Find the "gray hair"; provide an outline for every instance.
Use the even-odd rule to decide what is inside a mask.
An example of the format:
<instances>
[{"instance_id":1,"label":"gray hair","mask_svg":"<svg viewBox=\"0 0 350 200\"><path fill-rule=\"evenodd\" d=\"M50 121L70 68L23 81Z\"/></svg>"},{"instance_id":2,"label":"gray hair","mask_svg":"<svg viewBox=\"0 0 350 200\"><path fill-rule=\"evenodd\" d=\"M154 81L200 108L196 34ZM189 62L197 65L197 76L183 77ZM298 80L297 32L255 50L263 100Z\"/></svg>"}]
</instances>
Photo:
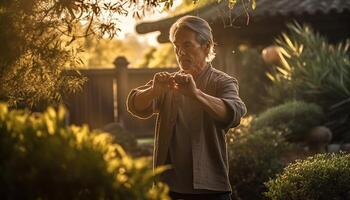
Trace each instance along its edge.
<instances>
[{"instance_id":1,"label":"gray hair","mask_svg":"<svg viewBox=\"0 0 350 200\"><path fill-rule=\"evenodd\" d=\"M215 57L214 47L214 43L213 39L212 30L207 21L199 17L187 15L178 19L171 27L169 33L169 38L172 43L173 43L175 38L174 38L177 31L180 27L186 27L190 29L196 33L197 37L197 43L198 41L201 45L208 44L209 44L209 52L206 58L207 63L208 62L212 61Z\"/></svg>"}]
</instances>

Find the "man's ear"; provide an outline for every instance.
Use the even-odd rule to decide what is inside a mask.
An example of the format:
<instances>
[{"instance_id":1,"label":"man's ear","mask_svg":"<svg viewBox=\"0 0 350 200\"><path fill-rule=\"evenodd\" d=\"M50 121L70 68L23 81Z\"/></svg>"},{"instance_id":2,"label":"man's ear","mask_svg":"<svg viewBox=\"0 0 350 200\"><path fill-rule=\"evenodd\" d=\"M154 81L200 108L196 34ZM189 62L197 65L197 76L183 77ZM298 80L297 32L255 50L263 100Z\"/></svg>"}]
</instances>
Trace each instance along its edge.
<instances>
[{"instance_id":1,"label":"man's ear","mask_svg":"<svg viewBox=\"0 0 350 200\"><path fill-rule=\"evenodd\" d=\"M207 43L203 45L202 46L202 47L205 51L206 54L209 54L210 49L210 45L211 44Z\"/></svg>"}]
</instances>

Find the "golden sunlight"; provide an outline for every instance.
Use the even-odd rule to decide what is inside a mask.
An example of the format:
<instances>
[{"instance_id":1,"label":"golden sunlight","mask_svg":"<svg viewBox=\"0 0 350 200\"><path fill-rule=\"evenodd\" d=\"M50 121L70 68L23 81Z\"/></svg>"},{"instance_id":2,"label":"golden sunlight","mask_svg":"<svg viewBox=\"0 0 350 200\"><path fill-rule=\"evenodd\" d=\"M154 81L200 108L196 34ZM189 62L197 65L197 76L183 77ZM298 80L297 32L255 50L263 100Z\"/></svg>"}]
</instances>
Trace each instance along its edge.
<instances>
[{"instance_id":1,"label":"golden sunlight","mask_svg":"<svg viewBox=\"0 0 350 200\"><path fill-rule=\"evenodd\" d=\"M172 52L172 48L170 48L169 44L161 44L156 40L159 34L158 32L154 32L146 34L138 34L135 29L137 24L146 21L155 21L169 17L171 12L182 4L183 0L176 0L170 11L165 11L155 8L151 11L147 12L142 19L138 19L132 16L132 10L128 10L128 15L118 15L118 20L117 25L120 30L112 39L107 38L99 38L93 37L84 39L80 43L84 49L80 56L81 56L83 63L82 68L114 68L113 61L118 56L124 56L128 59L130 63L129 67L133 68L146 67L170 66L174 66L175 58L164 60L164 53ZM154 59L147 59L147 55L149 55L154 53ZM105 13L102 18L110 17L108 13ZM158 51L154 50L158 49Z\"/></svg>"},{"instance_id":2,"label":"golden sunlight","mask_svg":"<svg viewBox=\"0 0 350 200\"><path fill-rule=\"evenodd\" d=\"M143 34L141 35L136 33L135 28L136 24L140 22L141 20L144 21L155 21L164 18L168 17L169 15L170 14L165 11L162 12L162 11L158 9L153 10L155 11L149 11L151 12L146 14L148 15L146 16L141 19L136 19L131 16L131 12L128 16L121 16L120 19L120 26L121 30L118 34L116 39L125 39L129 34L136 35L141 42L147 43L152 46L159 46L159 44L157 40L157 37L159 33L155 32L147 34ZM178 0L174 1L173 9L174 9L180 5L183 1L184 0Z\"/></svg>"}]
</instances>

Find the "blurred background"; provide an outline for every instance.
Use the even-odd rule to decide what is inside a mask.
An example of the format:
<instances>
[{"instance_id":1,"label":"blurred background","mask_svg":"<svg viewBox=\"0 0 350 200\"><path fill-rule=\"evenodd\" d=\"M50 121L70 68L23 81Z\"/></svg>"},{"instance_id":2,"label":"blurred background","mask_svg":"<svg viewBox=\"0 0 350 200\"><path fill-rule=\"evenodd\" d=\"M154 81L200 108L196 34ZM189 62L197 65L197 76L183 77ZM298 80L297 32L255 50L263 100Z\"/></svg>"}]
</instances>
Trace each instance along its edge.
<instances>
[{"instance_id":1,"label":"blurred background","mask_svg":"<svg viewBox=\"0 0 350 200\"><path fill-rule=\"evenodd\" d=\"M165 71L173 72L178 69L173 47L168 38L170 26L180 17L186 15L195 15L207 20L213 31L216 56L212 63L214 67L238 79L240 96L246 104L248 111L240 126L229 131L227 137L231 173L230 178L233 189L232 199L350 199L350 62L349 58L350 14L350 0L215 0L115 1L111 0L83 1L8 0L0 2L0 113L0 193L6 199L167 199L167 186L159 185L152 189L152 182L163 169L153 175L151 161L156 115L144 121L131 116L126 110L126 99L131 89L147 83L156 72Z\"/></svg>"}]
</instances>

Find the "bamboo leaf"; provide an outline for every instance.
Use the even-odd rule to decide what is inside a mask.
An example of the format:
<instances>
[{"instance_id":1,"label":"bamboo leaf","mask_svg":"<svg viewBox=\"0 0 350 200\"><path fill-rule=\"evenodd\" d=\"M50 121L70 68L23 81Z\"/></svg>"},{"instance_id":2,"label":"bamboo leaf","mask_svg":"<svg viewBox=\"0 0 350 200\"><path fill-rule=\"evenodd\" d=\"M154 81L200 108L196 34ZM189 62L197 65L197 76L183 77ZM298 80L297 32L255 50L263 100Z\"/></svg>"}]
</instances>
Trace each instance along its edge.
<instances>
[{"instance_id":1,"label":"bamboo leaf","mask_svg":"<svg viewBox=\"0 0 350 200\"><path fill-rule=\"evenodd\" d=\"M291 56L284 48L280 47L279 49L278 47L278 52L279 50L281 54L282 52L282 55L286 56L287 58L291 58Z\"/></svg>"},{"instance_id":2,"label":"bamboo leaf","mask_svg":"<svg viewBox=\"0 0 350 200\"><path fill-rule=\"evenodd\" d=\"M271 81L275 82L277 80L275 78L271 73L267 72L266 71L266 75Z\"/></svg>"},{"instance_id":3,"label":"bamboo leaf","mask_svg":"<svg viewBox=\"0 0 350 200\"><path fill-rule=\"evenodd\" d=\"M288 77L291 75L290 72L289 72L286 70L280 67L277 67L277 70L285 76Z\"/></svg>"},{"instance_id":4,"label":"bamboo leaf","mask_svg":"<svg viewBox=\"0 0 350 200\"><path fill-rule=\"evenodd\" d=\"M282 54L278 54L280 55L280 60L282 64L282 66L284 66L287 70L291 71L291 67Z\"/></svg>"},{"instance_id":5,"label":"bamboo leaf","mask_svg":"<svg viewBox=\"0 0 350 200\"><path fill-rule=\"evenodd\" d=\"M252 9L255 10L256 8L256 0L252 0Z\"/></svg>"},{"instance_id":6,"label":"bamboo leaf","mask_svg":"<svg viewBox=\"0 0 350 200\"><path fill-rule=\"evenodd\" d=\"M284 33L282 33L282 37L283 37L285 41L289 48L290 47L295 53L296 51L296 49L290 38Z\"/></svg>"},{"instance_id":7,"label":"bamboo leaf","mask_svg":"<svg viewBox=\"0 0 350 200\"><path fill-rule=\"evenodd\" d=\"M304 47L304 45L302 43L299 47L298 51L298 55L301 55L303 51Z\"/></svg>"}]
</instances>

